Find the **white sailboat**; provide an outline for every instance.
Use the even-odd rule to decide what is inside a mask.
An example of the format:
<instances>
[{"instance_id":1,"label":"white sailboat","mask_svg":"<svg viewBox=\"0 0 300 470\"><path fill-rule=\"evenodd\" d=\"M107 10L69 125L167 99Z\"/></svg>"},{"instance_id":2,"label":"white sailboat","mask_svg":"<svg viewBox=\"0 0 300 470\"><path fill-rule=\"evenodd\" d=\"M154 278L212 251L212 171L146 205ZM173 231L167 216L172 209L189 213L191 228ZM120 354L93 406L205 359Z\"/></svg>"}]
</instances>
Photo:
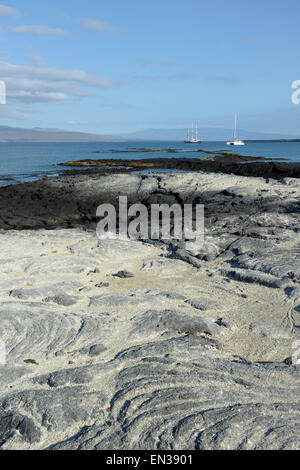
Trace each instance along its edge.
<instances>
[{"instance_id":1,"label":"white sailboat","mask_svg":"<svg viewBox=\"0 0 300 470\"><path fill-rule=\"evenodd\" d=\"M195 137L194 134L194 122L192 123L191 134L190 132L190 128L187 129L187 139L183 142L187 143L191 143L194 144L201 143L201 139L198 138L198 123L196 123L195 132Z\"/></svg>"},{"instance_id":2,"label":"white sailboat","mask_svg":"<svg viewBox=\"0 0 300 470\"><path fill-rule=\"evenodd\" d=\"M228 140L227 145L232 146L244 146L245 144L244 142L237 137L237 113L235 116L234 133L233 141L229 141Z\"/></svg>"}]
</instances>

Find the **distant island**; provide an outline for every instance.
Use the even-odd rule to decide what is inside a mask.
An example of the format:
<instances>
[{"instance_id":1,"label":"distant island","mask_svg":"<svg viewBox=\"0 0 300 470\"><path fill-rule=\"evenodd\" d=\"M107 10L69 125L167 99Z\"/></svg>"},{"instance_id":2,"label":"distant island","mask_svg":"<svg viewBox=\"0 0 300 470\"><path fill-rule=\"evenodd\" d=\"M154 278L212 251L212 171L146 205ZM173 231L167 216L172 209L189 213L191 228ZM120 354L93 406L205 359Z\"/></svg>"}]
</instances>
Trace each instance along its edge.
<instances>
[{"instance_id":1,"label":"distant island","mask_svg":"<svg viewBox=\"0 0 300 470\"><path fill-rule=\"evenodd\" d=\"M118 135L113 135L95 134L58 129L36 128L29 129L25 128L17 128L6 126L0 126L0 143L10 143L8 142L21 143L78 143L101 142L136 142L140 141L183 142L185 138L185 129L147 129L133 133ZM293 136L252 132L241 129L240 134L245 142L300 142L300 138ZM209 142L216 141L225 142L232 135L232 130L228 129L214 128L203 128L199 131L203 142Z\"/></svg>"},{"instance_id":2,"label":"distant island","mask_svg":"<svg viewBox=\"0 0 300 470\"><path fill-rule=\"evenodd\" d=\"M151 128L149 129L145 129L132 133L122 134L122 137L129 141L166 141L170 142L179 141L184 142L188 131L184 128L168 129L159 129ZM239 137L248 142L253 142L255 141L260 142L267 141L271 142L280 141L300 141L299 135L294 135L280 134L265 132L250 131L243 129L239 129ZM232 129L228 128L205 128L203 127L199 129L198 136L204 141L214 142L218 141L221 142L225 142L232 139Z\"/></svg>"},{"instance_id":3,"label":"distant island","mask_svg":"<svg viewBox=\"0 0 300 470\"><path fill-rule=\"evenodd\" d=\"M45 143L76 143L99 142L121 142L125 140L124 138L116 136L111 136L69 131L58 129L49 129L35 128L31 129L21 128L16 128L4 126L0 126L0 143L16 142L28 142L32 143L36 142Z\"/></svg>"}]
</instances>

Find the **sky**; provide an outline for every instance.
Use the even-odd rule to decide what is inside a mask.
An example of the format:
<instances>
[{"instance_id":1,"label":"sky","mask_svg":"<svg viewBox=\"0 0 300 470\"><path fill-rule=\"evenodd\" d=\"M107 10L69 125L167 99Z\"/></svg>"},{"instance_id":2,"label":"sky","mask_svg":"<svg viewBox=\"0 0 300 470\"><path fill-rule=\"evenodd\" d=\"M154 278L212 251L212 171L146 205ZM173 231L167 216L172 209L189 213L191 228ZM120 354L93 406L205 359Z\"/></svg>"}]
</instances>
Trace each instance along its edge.
<instances>
[{"instance_id":1,"label":"sky","mask_svg":"<svg viewBox=\"0 0 300 470\"><path fill-rule=\"evenodd\" d=\"M299 41L300 0L243 0L150 0L52 0L48 2L37 0L6 0L0 7L0 80L5 82L7 90L7 105L0 105L0 125L30 128L34 127L55 128L101 134L119 135L147 128L184 128L193 120L198 120L200 127L232 127L234 112L239 113L239 127L252 131L270 132L300 136L300 105L292 104L292 81L300 80Z\"/></svg>"}]
</instances>

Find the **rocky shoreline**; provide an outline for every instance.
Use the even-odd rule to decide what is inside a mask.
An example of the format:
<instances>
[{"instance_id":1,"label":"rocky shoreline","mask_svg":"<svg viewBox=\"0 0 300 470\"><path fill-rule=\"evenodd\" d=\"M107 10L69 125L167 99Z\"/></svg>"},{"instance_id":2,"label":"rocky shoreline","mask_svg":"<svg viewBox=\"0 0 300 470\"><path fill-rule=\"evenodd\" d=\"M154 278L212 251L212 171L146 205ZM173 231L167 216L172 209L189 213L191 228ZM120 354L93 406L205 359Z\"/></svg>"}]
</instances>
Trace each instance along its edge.
<instances>
[{"instance_id":1,"label":"rocky shoreline","mask_svg":"<svg viewBox=\"0 0 300 470\"><path fill-rule=\"evenodd\" d=\"M7 365L0 365L0 448L5 449L300 449L299 365L292 362L295 343L300 340L300 180L295 178L271 179L223 174L154 172L150 174L93 174L51 178L31 183L0 188L0 338L6 342ZM117 208L119 195L127 195L129 203L140 202L148 207L153 203L205 204L205 245L197 251L188 251L184 242L113 240L99 241L95 235L97 205L110 202Z\"/></svg>"},{"instance_id":2,"label":"rocky shoreline","mask_svg":"<svg viewBox=\"0 0 300 470\"><path fill-rule=\"evenodd\" d=\"M62 167L72 167L72 170L65 170L65 175L78 174L123 173L163 170L167 171L172 170L180 171L209 172L227 174L233 174L241 176L248 176L270 178L279 180L286 177L300 178L300 163L296 162L275 161L277 159L269 159L262 157L243 156L226 151L207 151L200 149L195 153L208 155L206 158L176 158L177 149L139 149L130 151L134 154L142 152L172 153L172 158L164 158L128 159L107 158L97 159L87 159L79 161L70 161L59 164Z\"/></svg>"}]
</instances>

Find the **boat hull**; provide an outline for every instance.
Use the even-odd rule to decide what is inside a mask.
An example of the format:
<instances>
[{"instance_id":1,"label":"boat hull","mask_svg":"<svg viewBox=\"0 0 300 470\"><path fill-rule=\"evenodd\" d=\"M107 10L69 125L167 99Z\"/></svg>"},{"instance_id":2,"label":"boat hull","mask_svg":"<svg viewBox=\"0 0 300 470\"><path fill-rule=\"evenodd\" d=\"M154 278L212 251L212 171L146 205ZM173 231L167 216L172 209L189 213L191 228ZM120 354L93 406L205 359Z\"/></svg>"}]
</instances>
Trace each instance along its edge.
<instances>
[{"instance_id":1,"label":"boat hull","mask_svg":"<svg viewBox=\"0 0 300 470\"><path fill-rule=\"evenodd\" d=\"M235 142L227 142L227 145L230 146L245 146L245 143L241 141L237 141Z\"/></svg>"}]
</instances>

